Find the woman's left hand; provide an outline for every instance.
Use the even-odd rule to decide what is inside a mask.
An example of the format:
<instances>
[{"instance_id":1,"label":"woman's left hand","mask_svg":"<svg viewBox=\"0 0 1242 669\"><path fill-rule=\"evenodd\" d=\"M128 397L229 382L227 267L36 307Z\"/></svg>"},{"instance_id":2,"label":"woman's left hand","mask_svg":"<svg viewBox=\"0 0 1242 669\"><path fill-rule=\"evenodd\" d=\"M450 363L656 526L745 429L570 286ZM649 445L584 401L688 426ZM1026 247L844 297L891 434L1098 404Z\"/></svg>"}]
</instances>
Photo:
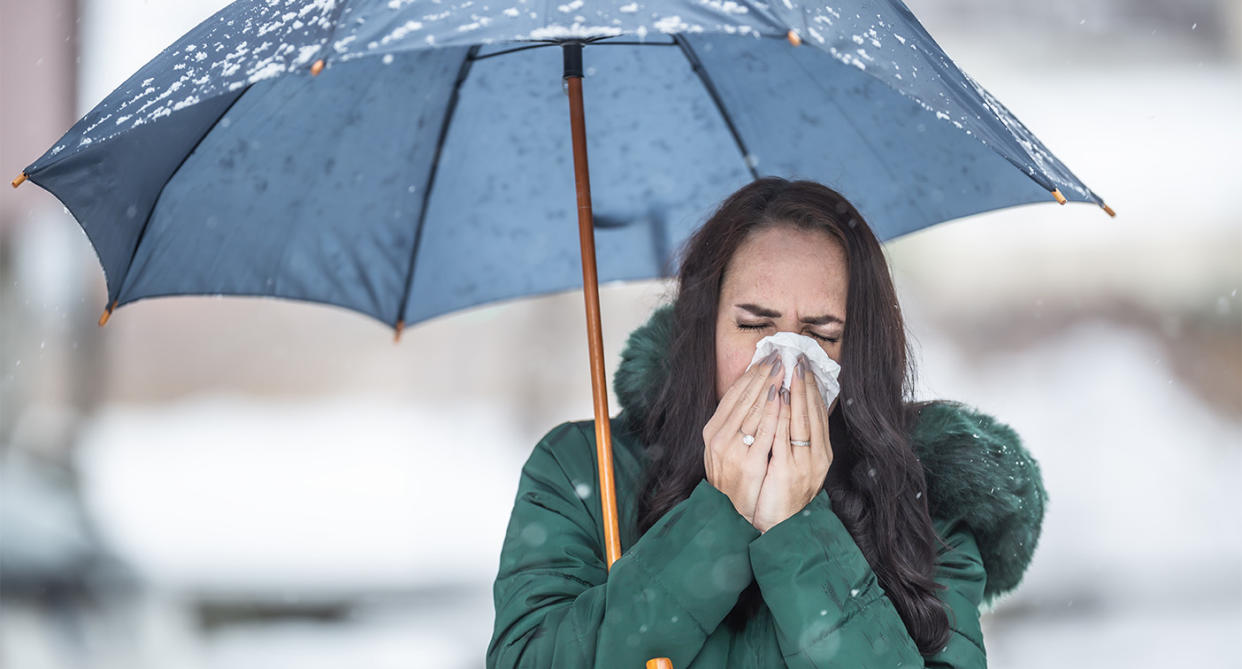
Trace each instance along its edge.
<instances>
[{"instance_id":1,"label":"woman's left hand","mask_svg":"<svg viewBox=\"0 0 1242 669\"><path fill-rule=\"evenodd\" d=\"M782 401L777 431L766 473L756 503L753 525L762 533L803 509L822 488L833 459L833 454L829 437L828 416L838 403L835 398L832 407L825 406L813 374L809 372L805 358L801 355L792 378L790 391L781 390ZM810 446L791 445L791 440L810 441Z\"/></svg>"}]
</instances>

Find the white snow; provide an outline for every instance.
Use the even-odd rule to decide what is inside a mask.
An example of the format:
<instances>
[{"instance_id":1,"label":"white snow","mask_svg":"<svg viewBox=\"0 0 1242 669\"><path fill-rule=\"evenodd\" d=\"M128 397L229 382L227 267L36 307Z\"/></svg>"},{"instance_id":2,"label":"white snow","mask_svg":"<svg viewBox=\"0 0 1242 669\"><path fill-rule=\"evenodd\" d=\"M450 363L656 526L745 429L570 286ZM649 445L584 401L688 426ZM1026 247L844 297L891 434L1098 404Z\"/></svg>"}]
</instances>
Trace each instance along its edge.
<instances>
[{"instance_id":1,"label":"white snow","mask_svg":"<svg viewBox=\"0 0 1242 669\"><path fill-rule=\"evenodd\" d=\"M622 30L614 26L588 26L581 23L576 23L570 26L556 25L550 25L532 30L526 37L533 39L547 39L567 37L582 37L606 35L611 36L620 35Z\"/></svg>"},{"instance_id":2,"label":"white snow","mask_svg":"<svg viewBox=\"0 0 1242 669\"><path fill-rule=\"evenodd\" d=\"M526 445L509 443L501 412L484 405L428 412L381 397L348 397L315 402L272 402L218 395L156 407L113 407L94 420L80 454L87 497L100 514L106 540L159 582L177 588L221 587L272 590L293 586L312 590L329 581L336 588L388 587L419 582L429 577L470 579L493 568L507 515L513 496Z\"/></svg>"},{"instance_id":3,"label":"white snow","mask_svg":"<svg viewBox=\"0 0 1242 669\"><path fill-rule=\"evenodd\" d=\"M420 22L415 20L410 20L394 29L380 40L380 44L385 45L393 41L402 39L410 33L421 29L424 25Z\"/></svg>"},{"instance_id":4,"label":"white snow","mask_svg":"<svg viewBox=\"0 0 1242 669\"><path fill-rule=\"evenodd\" d=\"M727 15L738 15L748 13L749 9L745 6L731 0L700 0L701 4L721 12Z\"/></svg>"},{"instance_id":5,"label":"white snow","mask_svg":"<svg viewBox=\"0 0 1242 669\"><path fill-rule=\"evenodd\" d=\"M688 24L679 16L675 15L662 17L653 23L653 27L662 32L667 33L677 33L688 32L695 33L704 31L701 25L693 24Z\"/></svg>"}]
</instances>

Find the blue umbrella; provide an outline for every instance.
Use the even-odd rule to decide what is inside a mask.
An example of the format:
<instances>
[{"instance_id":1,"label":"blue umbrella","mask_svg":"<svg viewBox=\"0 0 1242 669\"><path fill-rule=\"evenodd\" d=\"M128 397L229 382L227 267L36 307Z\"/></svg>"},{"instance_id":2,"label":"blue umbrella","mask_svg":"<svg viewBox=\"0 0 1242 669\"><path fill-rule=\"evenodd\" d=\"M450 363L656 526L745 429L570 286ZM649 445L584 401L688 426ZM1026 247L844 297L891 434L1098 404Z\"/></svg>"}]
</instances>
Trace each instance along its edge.
<instances>
[{"instance_id":1,"label":"blue umbrella","mask_svg":"<svg viewBox=\"0 0 1242 669\"><path fill-rule=\"evenodd\" d=\"M761 174L818 180L847 195L883 241L958 216L1052 198L1104 204L995 98L955 66L900 0L844 0L836 6L790 0L571 0L561 5L515 0L482 5L470 0L238 0L191 30L106 97L20 175L53 193L71 211L94 245L107 278L108 300L101 325L116 306L153 296L191 294L263 295L333 304L365 313L397 329L460 308L501 299L585 287L603 498L610 565L619 553L616 531L596 282L668 275L671 255L715 202ZM576 199L580 238L568 235ZM594 181L605 186L591 192L587 171L588 148Z\"/></svg>"},{"instance_id":2,"label":"blue umbrella","mask_svg":"<svg viewBox=\"0 0 1242 669\"><path fill-rule=\"evenodd\" d=\"M1103 203L994 98L953 64L899 0L860 0L839 6L746 0L572 1L545 11L522 0L486 8L471 0L291 1L239 0L195 27L112 92L22 173L61 200L92 240L107 278L109 309L146 297L186 294L266 295L334 304L367 314L391 326L414 323L464 307L506 298L571 289L580 285L577 241L565 233L575 214L561 51L566 39L583 42L592 175L594 216L611 223L600 231L599 277L609 281L666 275L669 255L723 196L762 174L814 179L847 194L883 240L968 214L1054 198Z\"/></svg>"}]
</instances>

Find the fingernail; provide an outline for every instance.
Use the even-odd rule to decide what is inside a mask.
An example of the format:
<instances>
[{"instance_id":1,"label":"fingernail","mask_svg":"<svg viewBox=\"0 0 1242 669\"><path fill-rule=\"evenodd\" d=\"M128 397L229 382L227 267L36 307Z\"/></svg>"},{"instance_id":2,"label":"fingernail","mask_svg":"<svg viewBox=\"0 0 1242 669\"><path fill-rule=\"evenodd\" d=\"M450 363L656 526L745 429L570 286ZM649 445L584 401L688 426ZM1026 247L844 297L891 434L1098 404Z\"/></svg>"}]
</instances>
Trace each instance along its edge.
<instances>
[{"instance_id":1,"label":"fingernail","mask_svg":"<svg viewBox=\"0 0 1242 669\"><path fill-rule=\"evenodd\" d=\"M790 403L790 392L786 389L782 388L781 393L782 401L787 407Z\"/></svg>"},{"instance_id":2,"label":"fingernail","mask_svg":"<svg viewBox=\"0 0 1242 669\"><path fill-rule=\"evenodd\" d=\"M768 392L767 397L767 401L771 401L774 397L776 392L776 385L771 385Z\"/></svg>"},{"instance_id":3,"label":"fingernail","mask_svg":"<svg viewBox=\"0 0 1242 669\"><path fill-rule=\"evenodd\" d=\"M770 374L771 376L775 376L779 373L782 368L782 362L779 357L778 357L773 364Z\"/></svg>"},{"instance_id":4,"label":"fingernail","mask_svg":"<svg viewBox=\"0 0 1242 669\"><path fill-rule=\"evenodd\" d=\"M800 355L798 362L796 363L794 371L796 376L800 378L802 377L803 363Z\"/></svg>"},{"instance_id":5,"label":"fingernail","mask_svg":"<svg viewBox=\"0 0 1242 669\"><path fill-rule=\"evenodd\" d=\"M807 371L809 364L804 354L800 354L800 375L804 377Z\"/></svg>"}]
</instances>

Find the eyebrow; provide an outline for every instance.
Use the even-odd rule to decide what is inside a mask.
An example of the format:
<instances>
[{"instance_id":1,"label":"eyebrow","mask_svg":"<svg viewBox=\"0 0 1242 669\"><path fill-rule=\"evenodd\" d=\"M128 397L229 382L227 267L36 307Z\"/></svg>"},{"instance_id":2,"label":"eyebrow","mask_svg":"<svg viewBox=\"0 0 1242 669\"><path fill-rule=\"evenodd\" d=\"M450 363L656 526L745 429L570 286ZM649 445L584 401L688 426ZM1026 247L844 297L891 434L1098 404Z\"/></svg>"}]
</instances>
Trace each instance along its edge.
<instances>
[{"instance_id":1,"label":"eyebrow","mask_svg":"<svg viewBox=\"0 0 1242 669\"><path fill-rule=\"evenodd\" d=\"M779 318L782 313L749 303L737 304L735 306L749 312L758 317L775 318ZM801 319L801 322L812 325L824 325L832 323L838 323L845 324L842 319L832 314L820 315L822 316L805 317Z\"/></svg>"}]
</instances>

